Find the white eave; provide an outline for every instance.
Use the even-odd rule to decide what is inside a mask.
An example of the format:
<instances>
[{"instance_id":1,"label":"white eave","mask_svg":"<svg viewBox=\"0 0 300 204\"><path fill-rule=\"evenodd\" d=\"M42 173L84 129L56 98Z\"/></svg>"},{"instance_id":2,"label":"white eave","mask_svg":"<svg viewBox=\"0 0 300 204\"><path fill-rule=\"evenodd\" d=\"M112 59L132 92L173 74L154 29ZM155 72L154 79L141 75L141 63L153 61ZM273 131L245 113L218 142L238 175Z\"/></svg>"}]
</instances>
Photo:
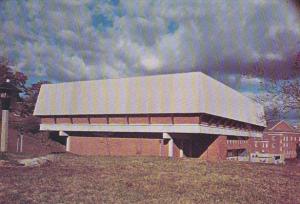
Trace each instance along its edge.
<instances>
[{"instance_id":1,"label":"white eave","mask_svg":"<svg viewBox=\"0 0 300 204\"><path fill-rule=\"evenodd\" d=\"M256 137L262 137L263 132L255 131L250 131L238 129L225 128L221 127L215 127L199 125L128 125L130 124L122 125L112 125L78 124L41 124L39 129L45 131L76 132L130 132L153 133L192 133L207 134L216 135L233 136Z\"/></svg>"}]
</instances>

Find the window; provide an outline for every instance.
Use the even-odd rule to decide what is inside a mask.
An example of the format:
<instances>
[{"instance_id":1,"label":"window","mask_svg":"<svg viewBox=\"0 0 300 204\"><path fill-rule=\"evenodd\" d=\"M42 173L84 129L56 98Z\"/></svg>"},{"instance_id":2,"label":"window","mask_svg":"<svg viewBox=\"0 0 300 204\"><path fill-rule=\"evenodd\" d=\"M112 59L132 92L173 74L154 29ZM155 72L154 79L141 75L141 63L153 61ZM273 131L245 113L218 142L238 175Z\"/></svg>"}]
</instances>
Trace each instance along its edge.
<instances>
[{"instance_id":1,"label":"window","mask_svg":"<svg viewBox=\"0 0 300 204\"><path fill-rule=\"evenodd\" d=\"M268 143L267 144L266 142L265 147L268 148Z\"/></svg>"},{"instance_id":2,"label":"window","mask_svg":"<svg viewBox=\"0 0 300 204\"><path fill-rule=\"evenodd\" d=\"M273 143L272 146L272 148L275 148L276 145Z\"/></svg>"},{"instance_id":3,"label":"window","mask_svg":"<svg viewBox=\"0 0 300 204\"><path fill-rule=\"evenodd\" d=\"M273 141L276 140L276 136L272 136L272 139Z\"/></svg>"}]
</instances>

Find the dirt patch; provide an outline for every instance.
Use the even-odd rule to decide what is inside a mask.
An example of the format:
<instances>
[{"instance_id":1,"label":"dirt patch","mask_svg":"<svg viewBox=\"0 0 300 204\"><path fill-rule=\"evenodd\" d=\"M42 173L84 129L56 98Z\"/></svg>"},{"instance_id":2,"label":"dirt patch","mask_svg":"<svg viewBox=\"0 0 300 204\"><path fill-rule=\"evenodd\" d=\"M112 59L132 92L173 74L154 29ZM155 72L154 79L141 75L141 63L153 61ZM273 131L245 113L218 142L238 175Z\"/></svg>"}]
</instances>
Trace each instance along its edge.
<instances>
[{"instance_id":1,"label":"dirt patch","mask_svg":"<svg viewBox=\"0 0 300 204\"><path fill-rule=\"evenodd\" d=\"M38 167L47 164L51 164L49 163L54 162L57 157L58 157L57 154L50 154L43 156L41 156L37 157L32 155L26 154L21 154L5 153L1 153L0 156L0 168L3 167L3 168L6 167Z\"/></svg>"}]
</instances>

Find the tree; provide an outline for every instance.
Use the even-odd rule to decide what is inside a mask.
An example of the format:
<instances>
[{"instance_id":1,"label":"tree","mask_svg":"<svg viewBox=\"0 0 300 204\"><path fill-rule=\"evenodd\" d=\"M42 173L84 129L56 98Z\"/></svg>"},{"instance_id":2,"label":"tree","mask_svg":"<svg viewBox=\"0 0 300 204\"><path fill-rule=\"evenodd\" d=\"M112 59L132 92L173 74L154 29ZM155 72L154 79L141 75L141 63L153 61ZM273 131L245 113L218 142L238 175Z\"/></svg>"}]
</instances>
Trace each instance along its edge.
<instances>
[{"instance_id":1,"label":"tree","mask_svg":"<svg viewBox=\"0 0 300 204\"><path fill-rule=\"evenodd\" d=\"M265 105L265 109L267 120L271 120L278 119L284 116L288 113L292 111L299 111L300 109L300 56L300 52L297 53L295 61L294 66L287 71L283 70L279 70L273 69L268 71L261 66L256 65L250 75L254 75L262 79L261 86L263 93L261 96L257 96L257 100Z\"/></svg>"},{"instance_id":2,"label":"tree","mask_svg":"<svg viewBox=\"0 0 300 204\"><path fill-rule=\"evenodd\" d=\"M43 84L47 84L51 82L45 81L40 81L38 82L33 84L29 87L26 87L25 92L24 90L23 102L21 108L21 110L20 115L25 116L27 116L32 115L35 107L40 89Z\"/></svg>"},{"instance_id":3,"label":"tree","mask_svg":"<svg viewBox=\"0 0 300 204\"><path fill-rule=\"evenodd\" d=\"M39 92L40 88L42 84L51 83L47 81L40 81L30 86L27 86L26 84L28 77L23 73L19 71L15 71L11 68L10 63L8 59L4 57L0 57L0 83L3 83L6 79L10 79L12 84L21 90L21 97L22 103L12 107L12 111L23 117L26 117L32 115Z\"/></svg>"},{"instance_id":4,"label":"tree","mask_svg":"<svg viewBox=\"0 0 300 204\"><path fill-rule=\"evenodd\" d=\"M23 73L18 71L14 72L9 64L10 63L8 59L3 57L0 57L0 83L2 83L6 81L6 79L10 79L12 84L22 91L22 92L25 91L26 87L27 76Z\"/></svg>"}]
</instances>

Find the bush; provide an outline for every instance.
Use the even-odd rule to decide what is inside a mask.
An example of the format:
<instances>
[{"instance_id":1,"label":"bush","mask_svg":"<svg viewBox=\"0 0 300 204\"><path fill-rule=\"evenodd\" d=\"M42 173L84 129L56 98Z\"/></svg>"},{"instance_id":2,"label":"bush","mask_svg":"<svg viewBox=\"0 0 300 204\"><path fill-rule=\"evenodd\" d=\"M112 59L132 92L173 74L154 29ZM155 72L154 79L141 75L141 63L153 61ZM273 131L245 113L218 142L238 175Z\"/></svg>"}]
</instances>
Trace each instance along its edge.
<instances>
[{"instance_id":1,"label":"bush","mask_svg":"<svg viewBox=\"0 0 300 204\"><path fill-rule=\"evenodd\" d=\"M0 152L0 160L8 160L8 156L6 152Z\"/></svg>"}]
</instances>

